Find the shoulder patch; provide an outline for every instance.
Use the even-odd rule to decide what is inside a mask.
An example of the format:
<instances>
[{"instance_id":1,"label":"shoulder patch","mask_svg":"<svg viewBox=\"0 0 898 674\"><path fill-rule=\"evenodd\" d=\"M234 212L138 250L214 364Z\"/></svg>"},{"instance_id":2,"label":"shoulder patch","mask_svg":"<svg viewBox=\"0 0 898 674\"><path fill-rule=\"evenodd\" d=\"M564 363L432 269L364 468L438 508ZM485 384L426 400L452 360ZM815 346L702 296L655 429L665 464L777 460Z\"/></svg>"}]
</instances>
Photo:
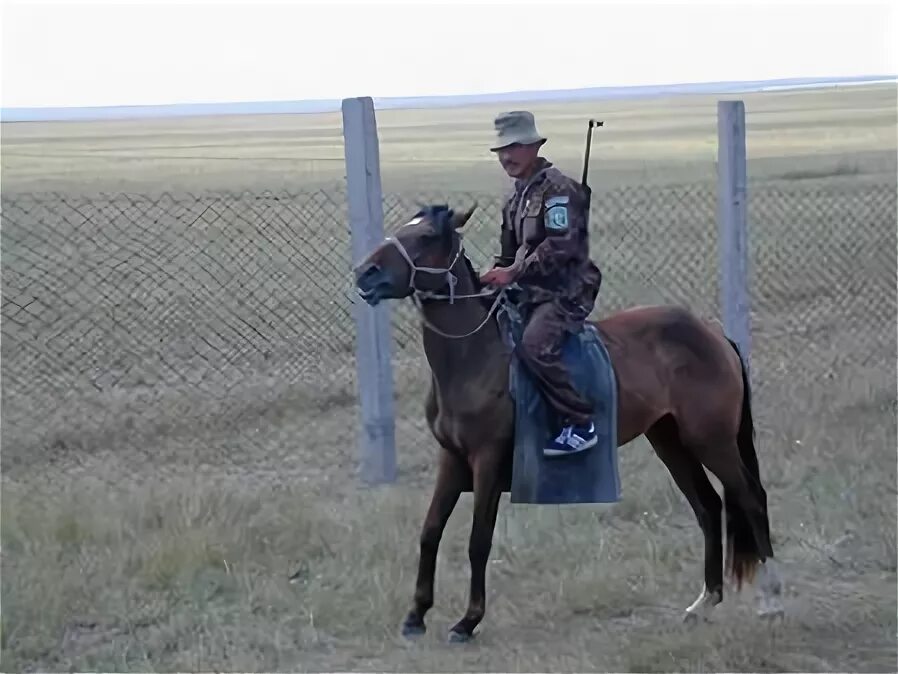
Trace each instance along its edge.
<instances>
[{"instance_id":1,"label":"shoulder patch","mask_svg":"<svg viewBox=\"0 0 898 674\"><path fill-rule=\"evenodd\" d=\"M547 207L545 223L546 229L553 233L563 233L567 231L569 226L568 211L567 205L568 201L568 197L553 197L547 201Z\"/></svg>"}]
</instances>

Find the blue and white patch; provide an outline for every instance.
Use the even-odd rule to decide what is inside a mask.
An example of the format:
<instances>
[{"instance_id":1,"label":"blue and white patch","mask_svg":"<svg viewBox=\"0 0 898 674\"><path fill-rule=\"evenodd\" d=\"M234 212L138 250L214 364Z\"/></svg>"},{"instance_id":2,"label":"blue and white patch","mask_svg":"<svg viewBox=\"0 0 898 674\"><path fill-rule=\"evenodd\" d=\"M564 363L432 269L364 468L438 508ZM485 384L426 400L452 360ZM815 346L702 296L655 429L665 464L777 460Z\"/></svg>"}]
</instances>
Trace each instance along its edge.
<instances>
[{"instance_id":1,"label":"blue and white patch","mask_svg":"<svg viewBox=\"0 0 898 674\"><path fill-rule=\"evenodd\" d=\"M546 201L546 214L545 225L546 229L553 233L563 233L567 231L569 226L569 222L567 206L569 201L568 196L558 196L550 198Z\"/></svg>"}]
</instances>

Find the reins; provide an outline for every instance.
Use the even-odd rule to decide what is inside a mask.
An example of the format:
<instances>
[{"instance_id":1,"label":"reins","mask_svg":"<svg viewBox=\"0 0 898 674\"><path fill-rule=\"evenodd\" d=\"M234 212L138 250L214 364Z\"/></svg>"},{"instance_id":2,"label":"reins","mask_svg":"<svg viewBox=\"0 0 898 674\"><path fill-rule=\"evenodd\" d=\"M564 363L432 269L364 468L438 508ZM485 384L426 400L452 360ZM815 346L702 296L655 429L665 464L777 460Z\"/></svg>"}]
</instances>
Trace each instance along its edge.
<instances>
[{"instance_id":1,"label":"reins","mask_svg":"<svg viewBox=\"0 0 898 674\"><path fill-rule=\"evenodd\" d=\"M415 296L413 300L419 310L421 320L424 325L432 331L446 338L453 339L462 339L473 335L480 331L490 320L498 307L502 304L505 297L505 290L501 289L498 291L489 291L476 294L461 296L457 297L460 299L488 296L495 293L496 297L483 321L475 328L470 332L460 335L451 335L442 331L431 323L424 315L419 299Z\"/></svg>"}]
</instances>

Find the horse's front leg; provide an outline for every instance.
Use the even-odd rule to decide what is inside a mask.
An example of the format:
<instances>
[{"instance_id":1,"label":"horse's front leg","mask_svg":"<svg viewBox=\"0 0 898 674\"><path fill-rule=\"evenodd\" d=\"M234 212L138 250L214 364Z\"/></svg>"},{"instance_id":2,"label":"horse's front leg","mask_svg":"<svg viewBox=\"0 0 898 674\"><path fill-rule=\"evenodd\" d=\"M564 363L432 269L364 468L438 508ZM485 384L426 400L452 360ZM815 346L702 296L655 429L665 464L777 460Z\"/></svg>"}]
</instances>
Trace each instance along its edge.
<instances>
[{"instance_id":1,"label":"horse's front leg","mask_svg":"<svg viewBox=\"0 0 898 674\"><path fill-rule=\"evenodd\" d=\"M471 571L469 602L465 615L451 630L449 636L450 642L465 642L472 638L474 630L484 617L486 587L485 583L486 567L491 547L501 494L500 465L500 455L497 451L477 459L474 463L473 487L474 497L473 520L469 543L469 556Z\"/></svg>"},{"instance_id":2,"label":"horse's front leg","mask_svg":"<svg viewBox=\"0 0 898 674\"><path fill-rule=\"evenodd\" d=\"M426 612L433 606L434 581L437 553L441 538L447 522L459 498L466 479L467 466L443 448L440 454L440 458L435 486L431 501L420 536L420 553L417 578L413 604L402 625L402 636L411 637L423 634L426 630L424 619Z\"/></svg>"}]
</instances>

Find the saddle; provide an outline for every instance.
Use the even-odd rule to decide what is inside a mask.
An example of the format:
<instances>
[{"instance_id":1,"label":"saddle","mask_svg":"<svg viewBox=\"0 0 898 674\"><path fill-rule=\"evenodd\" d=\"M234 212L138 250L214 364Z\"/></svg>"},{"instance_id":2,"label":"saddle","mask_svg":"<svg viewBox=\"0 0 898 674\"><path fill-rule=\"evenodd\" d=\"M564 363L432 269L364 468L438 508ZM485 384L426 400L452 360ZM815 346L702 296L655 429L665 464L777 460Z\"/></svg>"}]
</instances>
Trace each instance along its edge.
<instances>
[{"instance_id":1,"label":"saddle","mask_svg":"<svg viewBox=\"0 0 898 674\"><path fill-rule=\"evenodd\" d=\"M510 392L515 404L515 435L510 499L512 503L553 504L613 503L619 501L621 489L618 469L617 402L617 378L607 350L598 331L587 323L576 334L568 333L562 347L562 360L572 375L574 386L595 404L594 422L598 435L598 443L588 450L561 459L544 457L543 449L556 427L551 411L524 364L515 354L514 347L520 342L527 319L520 311L520 291L513 288L508 290L499 322L512 353L510 368Z\"/></svg>"}]
</instances>

